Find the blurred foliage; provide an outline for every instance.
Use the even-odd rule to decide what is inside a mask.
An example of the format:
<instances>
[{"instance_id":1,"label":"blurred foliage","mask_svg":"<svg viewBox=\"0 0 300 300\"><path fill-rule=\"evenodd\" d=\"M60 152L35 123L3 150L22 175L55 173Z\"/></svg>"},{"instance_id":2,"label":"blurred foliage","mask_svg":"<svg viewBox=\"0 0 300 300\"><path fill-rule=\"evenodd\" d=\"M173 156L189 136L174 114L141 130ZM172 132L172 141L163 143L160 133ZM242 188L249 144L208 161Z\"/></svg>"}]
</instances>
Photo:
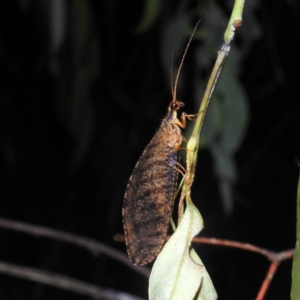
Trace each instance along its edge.
<instances>
[{"instance_id":1,"label":"blurred foliage","mask_svg":"<svg viewBox=\"0 0 300 300\"><path fill-rule=\"evenodd\" d=\"M55 0L51 1L47 0L38 1L26 0L19 0L20 6L24 13L28 12L31 6L36 6L37 17L43 23L43 27L47 28L48 42L49 68L55 79L55 85L54 85L56 104L56 110L61 123L67 128L74 142L74 151L70 159L69 172L73 173L81 164L86 157L93 135L95 118L93 105L90 98L92 84L99 74L99 37L94 29L95 25L90 5L87 1L76 0L69 2L62 0Z\"/></svg>"},{"instance_id":2,"label":"blurred foliage","mask_svg":"<svg viewBox=\"0 0 300 300\"><path fill-rule=\"evenodd\" d=\"M145 0L144 6L144 12L141 20L136 29L137 33L141 33L149 29L157 19L161 10L162 5L162 1L160 0Z\"/></svg>"}]
</instances>

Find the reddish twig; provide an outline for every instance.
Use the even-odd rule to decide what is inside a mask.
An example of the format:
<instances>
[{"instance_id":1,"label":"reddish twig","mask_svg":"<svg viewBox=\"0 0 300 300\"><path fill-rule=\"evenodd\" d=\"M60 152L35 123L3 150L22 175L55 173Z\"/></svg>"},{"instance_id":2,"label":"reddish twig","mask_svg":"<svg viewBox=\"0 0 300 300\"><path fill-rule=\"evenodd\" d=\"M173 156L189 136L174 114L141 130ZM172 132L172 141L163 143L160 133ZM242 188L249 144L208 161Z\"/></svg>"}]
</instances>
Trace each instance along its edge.
<instances>
[{"instance_id":1,"label":"reddish twig","mask_svg":"<svg viewBox=\"0 0 300 300\"><path fill-rule=\"evenodd\" d=\"M271 282L275 273L276 272L279 265L280 264L276 262L272 262L270 265L269 269L263 282L256 298L256 300L263 300L265 296Z\"/></svg>"},{"instance_id":2,"label":"reddish twig","mask_svg":"<svg viewBox=\"0 0 300 300\"><path fill-rule=\"evenodd\" d=\"M244 250L258 253L264 256L271 261L271 263L268 271L263 282L256 298L256 300L263 300L276 271L282 261L292 258L294 254L294 249L283 251L278 253L262 248L256 246L251 244L233 241L214 238L198 237L193 238L193 242L214 245L224 246L228 247L237 248ZM114 239L119 242L124 241L124 236L120 234L115 235Z\"/></svg>"},{"instance_id":3,"label":"reddish twig","mask_svg":"<svg viewBox=\"0 0 300 300\"><path fill-rule=\"evenodd\" d=\"M0 218L0 227L21 232L27 233L32 235L55 239L59 240L79 246L86 249L90 251L95 255L102 253L108 256L121 262L137 272L148 278L150 274L150 270L144 267L139 267L132 265L127 256L124 254L110 247L91 239L51 229L35 225L31 225L26 223L8 220L6 219Z\"/></svg>"},{"instance_id":4,"label":"reddish twig","mask_svg":"<svg viewBox=\"0 0 300 300\"><path fill-rule=\"evenodd\" d=\"M294 250L292 249L284 251L278 253L252 245L247 243L243 243L235 241L231 241L213 238L197 237L192 240L198 243L203 243L224 246L238 248L243 250L255 252L260 254L268 258L271 262L269 269L257 295L256 300L263 300L269 287L272 280L281 262L288 259L293 258Z\"/></svg>"},{"instance_id":5,"label":"reddish twig","mask_svg":"<svg viewBox=\"0 0 300 300\"><path fill-rule=\"evenodd\" d=\"M294 254L294 250L288 250L278 253L273 253L273 257L272 262L267 273L263 282L256 298L256 300L263 300L271 282L277 270L277 269L282 261L292 258Z\"/></svg>"},{"instance_id":6,"label":"reddish twig","mask_svg":"<svg viewBox=\"0 0 300 300\"><path fill-rule=\"evenodd\" d=\"M193 239L193 242L199 243L203 243L207 244L225 246L235 248L237 248L248 251L255 252L267 257L270 261L279 262L293 257L294 250L293 249L285 251L278 253L259 247L251 244L234 241L220 239L214 238L197 237Z\"/></svg>"}]
</instances>

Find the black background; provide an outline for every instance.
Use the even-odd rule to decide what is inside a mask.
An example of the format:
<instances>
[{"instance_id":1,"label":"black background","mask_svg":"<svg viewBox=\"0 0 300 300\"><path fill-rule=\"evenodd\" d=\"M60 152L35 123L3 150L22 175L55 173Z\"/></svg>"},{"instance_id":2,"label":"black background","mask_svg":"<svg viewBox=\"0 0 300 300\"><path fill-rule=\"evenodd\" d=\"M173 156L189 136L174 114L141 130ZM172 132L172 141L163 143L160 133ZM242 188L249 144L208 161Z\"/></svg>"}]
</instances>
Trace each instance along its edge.
<instances>
[{"instance_id":1,"label":"black background","mask_svg":"<svg viewBox=\"0 0 300 300\"><path fill-rule=\"evenodd\" d=\"M137 1L85 1L89 15L87 19L75 19L76 2L66 2L66 34L61 47L54 55L51 51L51 39L47 1L0 1L0 37L1 77L0 94L1 186L0 217L26 222L92 238L125 253L125 245L113 241L114 234L123 233L121 211L124 191L132 168L157 128L171 98L170 88L159 57L162 27L180 8L180 1L165 1L160 15L149 29L137 34L135 28L141 19L144 3ZM202 235L251 243L275 251L293 248L295 241L295 204L298 175L297 158L299 151L299 52L300 7L298 1L262 1L255 10L256 21L263 33L251 46L240 68L240 79L249 104L250 121L246 135L235 158L238 166L238 178L234 188L233 213L225 213L223 207L209 149L200 152L193 198L205 221L205 228ZM119 262L104 255L95 256L81 248L53 240L0 229L0 260L59 273L103 287L128 292L147 299L147 280ZM259 255L234 249L207 245L195 246L211 276L220 299L254 299L270 263ZM1 274L0 299L86 299L72 293ZM292 260L282 262L265 298L271 300L289 299ZM186 112L196 111L188 92L179 96L186 103ZM85 34L84 46L80 48L74 41L74 31L81 31ZM232 47L239 47L242 40L237 31L237 39L233 41ZM187 71L193 62L191 54L184 67ZM76 51L80 51L81 62L76 65ZM191 1L187 9L195 8L199 3ZM222 10L229 16L231 3ZM83 89L82 80L87 80L87 88ZM86 12L76 11L77 17Z\"/></svg>"}]
</instances>

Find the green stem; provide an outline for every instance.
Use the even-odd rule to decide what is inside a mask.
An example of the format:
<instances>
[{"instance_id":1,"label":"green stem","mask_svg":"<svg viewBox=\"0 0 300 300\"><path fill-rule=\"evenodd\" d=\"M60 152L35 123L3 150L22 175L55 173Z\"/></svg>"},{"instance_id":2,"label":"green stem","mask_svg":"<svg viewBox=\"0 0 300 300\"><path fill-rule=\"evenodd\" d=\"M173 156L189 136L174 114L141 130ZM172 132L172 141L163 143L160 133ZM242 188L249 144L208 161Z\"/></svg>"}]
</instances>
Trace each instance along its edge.
<instances>
[{"instance_id":1,"label":"green stem","mask_svg":"<svg viewBox=\"0 0 300 300\"><path fill-rule=\"evenodd\" d=\"M191 175L186 179L190 181L190 186L192 182L194 177L194 170L196 165L197 159L198 147L199 149L200 134L203 126L204 120L212 94L216 84L222 68L225 62L230 50L230 46L225 43L222 47L221 51L219 51L218 56L211 74L201 103L198 115L193 129L192 134L187 144L187 174Z\"/></svg>"},{"instance_id":2,"label":"green stem","mask_svg":"<svg viewBox=\"0 0 300 300\"><path fill-rule=\"evenodd\" d=\"M296 232L296 242L292 271L292 283L291 296L291 300L300 300L300 177L299 175L298 185L297 196L297 200L296 204L297 208L296 219L297 219Z\"/></svg>"},{"instance_id":3,"label":"green stem","mask_svg":"<svg viewBox=\"0 0 300 300\"><path fill-rule=\"evenodd\" d=\"M187 144L187 168L186 183L191 187L194 177L194 172L197 160L197 156L199 145L200 135L204 121L204 118L206 114L211 97L223 66L229 54L230 50L230 43L234 37L236 29L241 26L242 18L242 14L244 6L244 0L236 0L233 9L231 17L224 35L224 43L219 53L210 77L201 103L198 116L196 120L192 134Z\"/></svg>"},{"instance_id":4,"label":"green stem","mask_svg":"<svg viewBox=\"0 0 300 300\"><path fill-rule=\"evenodd\" d=\"M225 43L229 44L234 37L235 31L235 30L241 26L242 22L242 14L244 6L244 0L236 0L235 3L231 16L230 20L229 20L227 28L225 32L224 37Z\"/></svg>"}]
</instances>

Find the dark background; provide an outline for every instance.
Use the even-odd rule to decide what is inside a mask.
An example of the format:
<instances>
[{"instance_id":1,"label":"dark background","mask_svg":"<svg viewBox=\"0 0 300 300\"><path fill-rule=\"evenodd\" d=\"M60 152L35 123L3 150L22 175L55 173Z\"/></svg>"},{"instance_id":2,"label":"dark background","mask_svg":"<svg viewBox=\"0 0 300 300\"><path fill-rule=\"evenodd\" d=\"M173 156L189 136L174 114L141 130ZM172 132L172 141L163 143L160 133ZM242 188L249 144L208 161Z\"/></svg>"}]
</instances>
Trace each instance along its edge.
<instances>
[{"instance_id":1,"label":"dark background","mask_svg":"<svg viewBox=\"0 0 300 300\"><path fill-rule=\"evenodd\" d=\"M164 50L164 31L169 23L183 16L188 21L190 30L199 18L203 19L199 26L206 35L214 35L214 28L209 29L209 24L218 24L218 18L206 21L207 3L203 1L163 1L161 7L155 7L152 21L147 22L147 16L151 16L144 1L56 1L64 6L54 6L55 1L11 1L0 3L0 39L1 77L0 94L1 186L0 217L26 222L92 238L125 253L125 244L113 241L113 235L123 233L121 212L124 190L135 163L157 128L171 98L170 87L170 62L173 50ZM293 248L295 241L295 203L298 174L297 159L299 152L299 54L300 4L295 0L281 1L250 1L256 4L250 9L246 0L244 24L232 44L232 49L239 51L238 70L235 74L246 97L249 121L235 157L237 176L232 188L232 211L227 210L220 188L220 179L214 169L215 162L208 143L200 152L192 198L206 221L203 236L216 237L250 243L275 251ZM147 280L120 262L103 255L94 256L86 250L58 241L0 229L0 260L62 274L106 288L123 291L147 298ZM211 276L220 299L254 299L270 263L259 255L234 249L200 244L196 248ZM213 60L207 62L208 68L194 73L196 51L201 51L197 55L214 57L222 44L222 32L209 52L203 36L195 37L185 62L178 97L186 103L185 112L196 112L201 95L193 95L194 84L205 86ZM0 299L84 299L88 297L1 274ZM282 262L271 284L266 299L275 300L289 299L292 261ZM228 19L234 1L213 3ZM259 35L249 40L254 24L259 28ZM162 51L169 51L168 61L163 61ZM246 22L246 15L251 13L252 24ZM180 59L175 58L173 63L177 68ZM191 31L183 39L186 44ZM178 32L178 41L183 37Z\"/></svg>"}]
</instances>

